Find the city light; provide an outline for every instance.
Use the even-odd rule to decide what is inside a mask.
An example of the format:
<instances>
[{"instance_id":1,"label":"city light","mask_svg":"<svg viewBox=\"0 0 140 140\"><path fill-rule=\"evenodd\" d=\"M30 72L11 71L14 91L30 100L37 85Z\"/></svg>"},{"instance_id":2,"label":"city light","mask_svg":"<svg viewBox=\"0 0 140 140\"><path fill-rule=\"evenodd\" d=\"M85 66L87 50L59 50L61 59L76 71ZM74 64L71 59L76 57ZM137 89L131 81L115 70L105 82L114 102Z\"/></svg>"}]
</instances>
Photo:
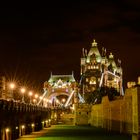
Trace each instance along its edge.
<instances>
[{"instance_id":1,"label":"city light","mask_svg":"<svg viewBox=\"0 0 140 140\"><path fill-rule=\"evenodd\" d=\"M26 88L21 88L21 93L23 93L24 94L26 90L24 89Z\"/></svg>"},{"instance_id":2,"label":"city light","mask_svg":"<svg viewBox=\"0 0 140 140\"><path fill-rule=\"evenodd\" d=\"M20 127L23 129L26 127L23 125Z\"/></svg>"},{"instance_id":3,"label":"city light","mask_svg":"<svg viewBox=\"0 0 140 140\"><path fill-rule=\"evenodd\" d=\"M16 126L16 130L18 130L18 126Z\"/></svg>"},{"instance_id":4,"label":"city light","mask_svg":"<svg viewBox=\"0 0 140 140\"><path fill-rule=\"evenodd\" d=\"M29 96L32 96L33 94L30 90L29 92Z\"/></svg>"},{"instance_id":5,"label":"city light","mask_svg":"<svg viewBox=\"0 0 140 140\"><path fill-rule=\"evenodd\" d=\"M12 90L13 89L15 88L15 84L14 83L10 83L9 86Z\"/></svg>"},{"instance_id":6,"label":"city light","mask_svg":"<svg viewBox=\"0 0 140 140\"><path fill-rule=\"evenodd\" d=\"M8 132L11 130L8 128L6 128L5 131Z\"/></svg>"},{"instance_id":7,"label":"city light","mask_svg":"<svg viewBox=\"0 0 140 140\"><path fill-rule=\"evenodd\" d=\"M20 90L23 96L22 98L22 102L24 102L24 94L26 90L24 89L26 88L21 88Z\"/></svg>"},{"instance_id":8,"label":"city light","mask_svg":"<svg viewBox=\"0 0 140 140\"><path fill-rule=\"evenodd\" d=\"M36 126L34 125L36 124L31 124L32 127Z\"/></svg>"},{"instance_id":9,"label":"city light","mask_svg":"<svg viewBox=\"0 0 140 140\"><path fill-rule=\"evenodd\" d=\"M37 99L39 97L38 94L35 94L35 98Z\"/></svg>"},{"instance_id":10,"label":"city light","mask_svg":"<svg viewBox=\"0 0 140 140\"><path fill-rule=\"evenodd\" d=\"M32 103L31 98L32 94L33 95L32 91L29 91L30 101L30 105Z\"/></svg>"},{"instance_id":11,"label":"city light","mask_svg":"<svg viewBox=\"0 0 140 140\"><path fill-rule=\"evenodd\" d=\"M33 103L35 104L36 103L36 99L33 99Z\"/></svg>"},{"instance_id":12,"label":"city light","mask_svg":"<svg viewBox=\"0 0 140 140\"><path fill-rule=\"evenodd\" d=\"M57 101L56 99L56 103L59 103L58 99Z\"/></svg>"},{"instance_id":13,"label":"city light","mask_svg":"<svg viewBox=\"0 0 140 140\"><path fill-rule=\"evenodd\" d=\"M41 100L44 98L41 96L38 98Z\"/></svg>"},{"instance_id":14,"label":"city light","mask_svg":"<svg viewBox=\"0 0 140 140\"><path fill-rule=\"evenodd\" d=\"M62 100L63 104L66 100L64 97Z\"/></svg>"}]
</instances>

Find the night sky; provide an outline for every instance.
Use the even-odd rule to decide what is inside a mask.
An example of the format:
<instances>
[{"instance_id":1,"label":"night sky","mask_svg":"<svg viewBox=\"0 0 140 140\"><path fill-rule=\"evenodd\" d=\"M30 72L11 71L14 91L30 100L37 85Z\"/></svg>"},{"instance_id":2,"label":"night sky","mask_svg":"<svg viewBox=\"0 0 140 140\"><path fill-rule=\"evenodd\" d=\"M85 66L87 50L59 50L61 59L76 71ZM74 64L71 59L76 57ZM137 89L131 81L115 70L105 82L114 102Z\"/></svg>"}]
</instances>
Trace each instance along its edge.
<instances>
[{"instance_id":1,"label":"night sky","mask_svg":"<svg viewBox=\"0 0 140 140\"><path fill-rule=\"evenodd\" d=\"M107 55L111 52L114 54L116 61L118 58L122 60L123 73L124 73L125 86L127 81L137 81L137 77L140 76L140 26L139 22L140 18L140 2L125 0L111 1L103 1L99 0L98 2L69 2L65 3L52 1L41 5L21 7L9 7L0 9L0 73L6 76L7 80L11 79L15 79L21 83L37 89L42 89L44 81L48 80L51 70L53 74L71 74L74 70L75 77L78 81L80 76L80 58L82 54L82 48L90 49L93 39L96 39L100 51L103 46L107 49Z\"/></svg>"}]
</instances>

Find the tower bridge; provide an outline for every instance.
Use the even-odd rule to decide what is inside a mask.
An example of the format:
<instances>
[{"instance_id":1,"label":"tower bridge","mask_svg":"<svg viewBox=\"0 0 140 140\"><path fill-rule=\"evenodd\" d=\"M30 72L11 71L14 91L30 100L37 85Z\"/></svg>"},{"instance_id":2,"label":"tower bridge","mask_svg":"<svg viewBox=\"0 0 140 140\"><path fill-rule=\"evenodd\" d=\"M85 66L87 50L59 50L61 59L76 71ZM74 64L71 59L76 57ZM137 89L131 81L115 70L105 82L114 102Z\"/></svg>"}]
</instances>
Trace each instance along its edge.
<instances>
[{"instance_id":1,"label":"tower bridge","mask_svg":"<svg viewBox=\"0 0 140 140\"><path fill-rule=\"evenodd\" d=\"M46 101L44 105L46 106L57 107L66 107L66 108L71 106L75 101L74 96L75 98L76 94L78 94L76 90L77 87L75 78L74 77L73 73L70 75L52 75L52 73L48 81L44 82L44 93L42 97L38 103L38 105L42 103L44 98L46 99Z\"/></svg>"},{"instance_id":2,"label":"tower bridge","mask_svg":"<svg viewBox=\"0 0 140 140\"><path fill-rule=\"evenodd\" d=\"M120 60L117 65L114 59L114 57L111 52L108 58L106 55L106 49L103 48L101 55L97 46L97 42L94 40L88 54L86 49L83 49L83 55L81 59L81 78L80 83L76 83L73 72L69 75L56 75L51 73L49 80L45 81L43 89L44 91L40 97L36 93L33 100L33 94L30 90L28 97L28 100L26 102L24 96L27 96L26 92L25 88L21 88L22 99L20 102L14 99L14 85L11 85L11 93L6 89L7 87L5 83L5 78L2 78L1 83L2 86L0 90L0 140L5 140L5 139L9 140L18 138L18 137L49 126L54 123L59 122L62 118L65 119L70 118L70 120L73 116L73 104L81 103L80 104L86 103L85 95L89 95L95 91L104 87L112 87L116 89L122 97L124 95L123 90L123 80L122 76L123 76ZM62 116L64 112L66 112L66 116ZM82 113L80 112L79 116ZM85 113L88 115L88 112Z\"/></svg>"}]
</instances>

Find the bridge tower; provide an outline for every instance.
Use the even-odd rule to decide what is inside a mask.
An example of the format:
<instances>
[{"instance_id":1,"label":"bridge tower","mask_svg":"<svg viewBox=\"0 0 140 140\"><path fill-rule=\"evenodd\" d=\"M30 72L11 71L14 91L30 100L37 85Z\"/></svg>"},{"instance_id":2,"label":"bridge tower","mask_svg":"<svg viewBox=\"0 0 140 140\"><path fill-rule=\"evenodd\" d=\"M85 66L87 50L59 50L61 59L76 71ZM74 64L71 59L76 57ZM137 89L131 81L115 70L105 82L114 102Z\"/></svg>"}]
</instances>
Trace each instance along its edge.
<instances>
[{"instance_id":1,"label":"bridge tower","mask_svg":"<svg viewBox=\"0 0 140 140\"><path fill-rule=\"evenodd\" d=\"M114 59L114 56L111 52L109 56L109 58L106 54L106 49L102 47L102 51L101 54L98 48L97 43L94 39L93 42L89 52L85 49L83 47L83 55L81 59L81 75L80 86L81 84L80 92L82 93L83 97L89 93L94 92L94 91L103 87L115 88L116 90L120 92L120 95L123 95L122 80L122 73L121 62L119 59L117 64Z\"/></svg>"},{"instance_id":2,"label":"bridge tower","mask_svg":"<svg viewBox=\"0 0 140 140\"><path fill-rule=\"evenodd\" d=\"M39 101L38 105L39 104L42 102L43 102L43 98L44 98L45 100L46 98L46 104L47 106L56 107L69 107L73 104L75 100L74 99L76 92L75 93L76 85L76 80L75 80L73 72L72 73L71 75L54 75L51 73L49 80L44 82L44 92L43 97L40 101Z\"/></svg>"}]
</instances>

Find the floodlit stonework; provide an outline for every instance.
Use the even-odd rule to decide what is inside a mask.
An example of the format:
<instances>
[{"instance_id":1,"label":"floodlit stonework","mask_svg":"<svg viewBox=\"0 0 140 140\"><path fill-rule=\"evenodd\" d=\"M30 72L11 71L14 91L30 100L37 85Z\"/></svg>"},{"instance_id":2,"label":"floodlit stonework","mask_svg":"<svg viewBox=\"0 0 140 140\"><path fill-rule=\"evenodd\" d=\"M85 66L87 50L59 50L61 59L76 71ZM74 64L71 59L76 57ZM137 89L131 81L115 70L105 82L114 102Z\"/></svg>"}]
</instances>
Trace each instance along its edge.
<instances>
[{"instance_id":1,"label":"floodlit stonework","mask_svg":"<svg viewBox=\"0 0 140 140\"><path fill-rule=\"evenodd\" d=\"M111 52L109 56L107 56L106 51L106 50L103 46L101 54L100 52L97 45L97 42L94 40L90 49L89 52L85 49L83 47L83 54L81 60L81 81L80 81L82 86L81 87L81 91L83 94L87 94L92 92L102 87L111 87L115 88L119 93L120 91L120 95L123 95L122 82L123 82L122 79L123 71L121 66L121 62L118 58L118 62L115 62L114 56Z\"/></svg>"},{"instance_id":2,"label":"floodlit stonework","mask_svg":"<svg viewBox=\"0 0 140 140\"><path fill-rule=\"evenodd\" d=\"M113 101L109 101L108 96L103 97L102 100L101 104L89 105L82 104L78 105L79 104L75 105L76 109L75 116L75 124L80 125L89 125L89 124L93 126L104 128L110 131L118 131L121 133L127 133L136 135L139 134L140 118L140 101L139 103L140 97L140 87L138 86L139 87L135 87L127 89L126 88L125 96L123 97L121 97Z\"/></svg>"}]
</instances>

